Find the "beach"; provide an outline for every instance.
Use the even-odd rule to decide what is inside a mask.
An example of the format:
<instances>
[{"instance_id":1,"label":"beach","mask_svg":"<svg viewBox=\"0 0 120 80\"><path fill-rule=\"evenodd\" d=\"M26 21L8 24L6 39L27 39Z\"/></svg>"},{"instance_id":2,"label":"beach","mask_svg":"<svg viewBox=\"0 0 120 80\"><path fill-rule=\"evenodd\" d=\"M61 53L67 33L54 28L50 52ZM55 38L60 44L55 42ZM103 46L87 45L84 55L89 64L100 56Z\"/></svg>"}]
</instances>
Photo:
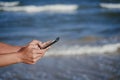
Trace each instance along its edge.
<instances>
[{"instance_id":1,"label":"beach","mask_svg":"<svg viewBox=\"0 0 120 80\"><path fill-rule=\"evenodd\" d=\"M54 40L56 37L60 37L60 40L56 44L52 45L51 49L47 52L43 58L33 65L25 64L21 63L1 68L0 69L0 80L119 80L120 78L120 21L120 0L112 1L107 1L95 0L92 2L89 0L57 0L53 1L47 0L34 0L36 1L28 0L30 1L20 0L16 1L10 0L0 0L0 42L9 43L7 44L23 46L27 44L31 41L35 39L35 40L39 40L43 42L50 40Z\"/></svg>"}]
</instances>

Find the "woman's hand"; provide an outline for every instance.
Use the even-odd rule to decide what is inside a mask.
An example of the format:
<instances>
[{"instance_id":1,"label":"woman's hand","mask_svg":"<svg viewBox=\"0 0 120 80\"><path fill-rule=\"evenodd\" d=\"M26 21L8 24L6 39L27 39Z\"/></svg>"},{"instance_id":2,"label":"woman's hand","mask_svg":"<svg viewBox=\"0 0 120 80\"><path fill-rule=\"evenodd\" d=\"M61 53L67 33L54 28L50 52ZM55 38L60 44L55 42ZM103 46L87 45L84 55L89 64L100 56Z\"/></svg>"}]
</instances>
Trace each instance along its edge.
<instances>
[{"instance_id":1,"label":"woman's hand","mask_svg":"<svg viewBox=\"0 0 120 80\"><path fill-rule=\"evenodd\" d=\"M34 40L31 42L26 46L21 48L18 52L19 61L24 63L31 64L35 64L38 60L42 58L42 57L49 48L49 47L45 49L41 49L42 47L50 43L52 41L50 41L43 43L37 40Z\"/></svg>"}]
</instances>

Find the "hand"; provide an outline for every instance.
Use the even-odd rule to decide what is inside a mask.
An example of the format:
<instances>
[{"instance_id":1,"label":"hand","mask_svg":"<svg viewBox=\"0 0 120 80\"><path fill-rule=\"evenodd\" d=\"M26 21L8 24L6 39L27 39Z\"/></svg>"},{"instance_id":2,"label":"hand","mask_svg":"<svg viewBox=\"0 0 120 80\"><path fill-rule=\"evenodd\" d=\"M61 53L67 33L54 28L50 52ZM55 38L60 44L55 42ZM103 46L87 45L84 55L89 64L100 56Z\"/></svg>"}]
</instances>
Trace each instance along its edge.
<instances>
[{"instance_id":1,"label":"hand","mask_svg":"<svg viewBox=\"0 0 120 80\"><path fill-rule=\"evenodd\" d=\"M41 49L42 47L50 43L52 41L50 41L43 43L37 40L34 40L31 42L26 46L21 48L18 52L19 57L20 61L21 62L29 64L35 64L38 60L42 58L45 53L49 48L49 47L45 49Z\"/></svg>"}]
</instances>

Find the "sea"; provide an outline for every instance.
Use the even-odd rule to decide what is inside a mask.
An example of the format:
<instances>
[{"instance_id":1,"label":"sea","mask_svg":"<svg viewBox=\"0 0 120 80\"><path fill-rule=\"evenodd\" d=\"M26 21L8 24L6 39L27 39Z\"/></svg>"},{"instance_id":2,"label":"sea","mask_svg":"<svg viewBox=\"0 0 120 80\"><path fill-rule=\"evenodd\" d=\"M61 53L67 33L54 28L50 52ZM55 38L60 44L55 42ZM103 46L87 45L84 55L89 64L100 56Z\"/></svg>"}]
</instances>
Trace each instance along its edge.
<instances>
[{"instance_id":1,"label":"sea","mask_svg":"<svg viewBox=\"0 0 120 80\"><path fill-rule=\"evenodd\" d=\"M40 40L41 42L45 42L50 40L54 40L56 37L60 37L60 40L50 48L43 58L39 60L36 64L32 65L21 63L16 64L0 68L0 80L120 80L120 0L0 0L0 42L1 42L13 45L25 46L26 45L33 40Z\"/></svg>"}]
</instances>

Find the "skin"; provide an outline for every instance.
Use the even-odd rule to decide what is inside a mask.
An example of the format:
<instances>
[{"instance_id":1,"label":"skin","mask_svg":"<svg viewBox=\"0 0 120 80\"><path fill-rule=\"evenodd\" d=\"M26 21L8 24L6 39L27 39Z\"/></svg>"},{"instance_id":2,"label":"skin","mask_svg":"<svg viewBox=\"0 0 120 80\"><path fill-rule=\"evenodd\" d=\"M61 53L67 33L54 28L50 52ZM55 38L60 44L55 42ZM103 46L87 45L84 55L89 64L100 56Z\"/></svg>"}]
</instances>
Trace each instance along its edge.
<instances>
[{"instance_id":1,"label":"skin","mask_svg":"<svg viewBox=\"0 0 120 80\"><path fill-rule=\"evenodd\" d=\"M42 49L42 47L47 45L52 41L45 42L43 43L37 40L33 40L32 42L28 43L29 44L23 47L19 46L14 46L3 43L0 43L0 67L2 67L18 63L35 64L39 59L41 59L45 53L49 48L49 47L45 49Z\"/></svg>"}]
</instances>

